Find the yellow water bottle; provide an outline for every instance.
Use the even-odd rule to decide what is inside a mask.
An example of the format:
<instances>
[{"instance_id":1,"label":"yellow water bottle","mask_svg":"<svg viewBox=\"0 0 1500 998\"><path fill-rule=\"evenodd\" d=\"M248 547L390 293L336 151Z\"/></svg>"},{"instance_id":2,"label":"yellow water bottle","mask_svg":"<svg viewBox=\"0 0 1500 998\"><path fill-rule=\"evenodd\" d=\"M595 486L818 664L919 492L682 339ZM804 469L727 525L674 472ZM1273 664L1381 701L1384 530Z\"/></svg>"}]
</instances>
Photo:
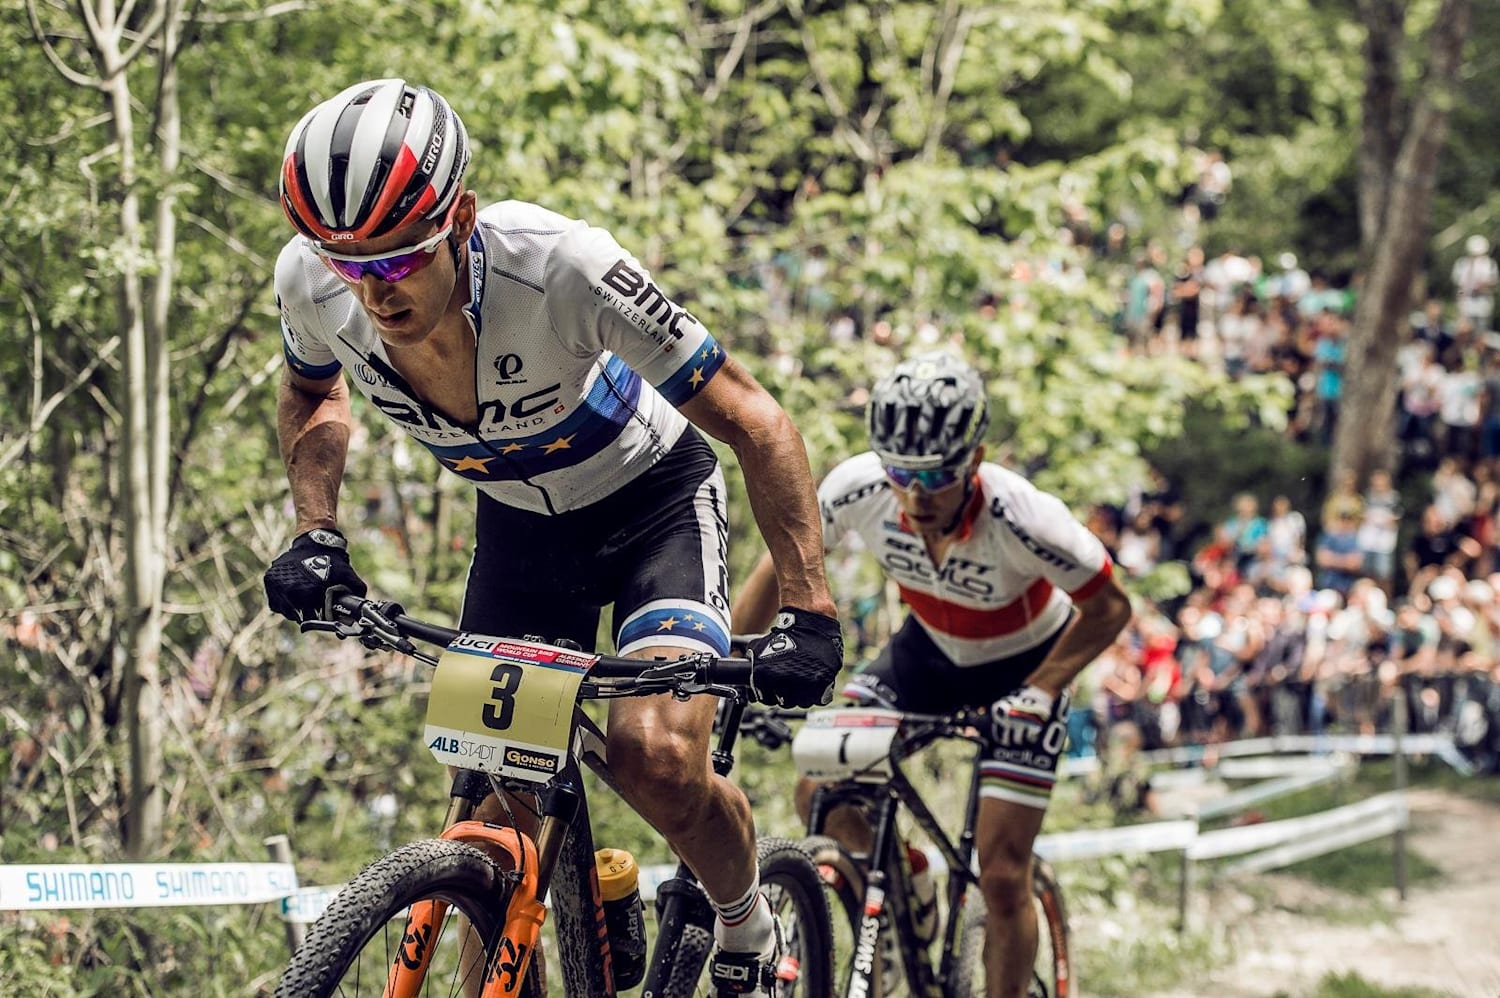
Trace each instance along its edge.
<instances>
[{"instance_id":1,"label":"yellow water bottle","mask_svg":"<svg viewBox=\"0 0 1500 998\"><path fill-rule=\"evenodd\" d=\"M613 961L613 973L616 990L621 991L636 987L645 976L647 949L643 904L638 887L638 868L634 858L629 852L621 849L600 849L594 855Z\"/></svg>"}]
</instances>

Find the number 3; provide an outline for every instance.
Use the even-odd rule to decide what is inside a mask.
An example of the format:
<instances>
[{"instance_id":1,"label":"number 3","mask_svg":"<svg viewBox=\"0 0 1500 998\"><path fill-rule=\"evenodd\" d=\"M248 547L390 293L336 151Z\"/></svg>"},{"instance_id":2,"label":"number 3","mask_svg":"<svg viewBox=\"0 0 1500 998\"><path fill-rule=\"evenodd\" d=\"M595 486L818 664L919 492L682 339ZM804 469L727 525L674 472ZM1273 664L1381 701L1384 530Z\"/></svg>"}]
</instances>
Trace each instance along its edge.
<instances>
[{"instance_id":1,"label":"number 3","mask_svg":"<svg viewBox=\"0 0 1500 998\"><path fill-rule=\"evenodd\" d=\"M505 730L511 725L514 708L514 695L518 688L523 674L523 669L518 665L507 663L499 663L493 668L491 680L498 684L492 688L491 702L485 704L482 714L483 723L488 727L495 730Z\"/></svg>"}]
</instances>

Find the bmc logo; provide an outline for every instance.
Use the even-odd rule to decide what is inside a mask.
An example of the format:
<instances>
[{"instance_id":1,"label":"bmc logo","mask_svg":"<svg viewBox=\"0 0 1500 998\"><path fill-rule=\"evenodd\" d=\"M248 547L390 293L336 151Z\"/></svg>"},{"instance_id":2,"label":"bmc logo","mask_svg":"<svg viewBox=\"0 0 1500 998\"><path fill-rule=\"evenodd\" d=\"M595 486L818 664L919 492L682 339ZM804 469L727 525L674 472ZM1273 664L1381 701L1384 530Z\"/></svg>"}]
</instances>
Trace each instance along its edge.
<instances>
[{"instance_id":1,"label":"bmc logo","mask_svg":"<svg viewBox=\"0 0 1500 998\"><path fill-rule=\"evenodd\" d=\"M665 327L674 338L681 339L684 335L677 325L684 319L697 325L698 320L687 311L677 306L666 297L655 284L650 282L621 259L616 262L602 278L603 284L630 300L661 326Z\"/></svg>"}]
</instances>

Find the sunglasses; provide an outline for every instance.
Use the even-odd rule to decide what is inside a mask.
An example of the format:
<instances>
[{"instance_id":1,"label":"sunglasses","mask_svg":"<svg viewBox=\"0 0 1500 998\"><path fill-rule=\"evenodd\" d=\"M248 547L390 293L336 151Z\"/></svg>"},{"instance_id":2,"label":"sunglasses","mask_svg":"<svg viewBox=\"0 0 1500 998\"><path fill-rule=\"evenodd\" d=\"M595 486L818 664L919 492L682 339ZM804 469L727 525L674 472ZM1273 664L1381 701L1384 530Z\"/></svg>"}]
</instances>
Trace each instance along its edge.
<instances>
[{"instance_id":1,"label":"sunglasses","mask_svg":"<svg viewBox=\"0 0 1500 998\"><path fill-rule=\"evenodd\" d=\"M912 470L894 467L888 465L884 467L885 474L897 488L908 489L919 484L926 492L933 492L947 488L958 482L966 474L968 466L964 465L936 469Z\"/></svg>"},{"instance_id":2,"label":"sunglasses","mask_svg":"<svg viewBox=\"0 0 1500 998\"><path fill-rule=\"evenodd\" d=\"M447 239L452 230L451 223L431 237L413 246L368 256L355 256L332 253L315 246L315 251L327 266L343 279L352 283L359 283L364 275L369 274L386 283L398 282L427 267L436 257L437 248Z\"/></svg>"}]
</instances>

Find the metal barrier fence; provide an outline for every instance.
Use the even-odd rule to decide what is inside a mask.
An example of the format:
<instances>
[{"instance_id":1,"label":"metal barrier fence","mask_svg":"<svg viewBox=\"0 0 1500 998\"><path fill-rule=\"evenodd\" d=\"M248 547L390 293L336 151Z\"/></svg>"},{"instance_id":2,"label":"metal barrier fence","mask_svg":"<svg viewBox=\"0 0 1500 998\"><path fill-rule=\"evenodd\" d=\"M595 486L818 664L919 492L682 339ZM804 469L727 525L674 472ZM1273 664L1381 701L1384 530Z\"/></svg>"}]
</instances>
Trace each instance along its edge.
<instances>
[{"instance_id":1,"label":"metal barrier fence","mask_svg":"<svg viewBox=\"0 0 1500 998\"><path fill-rule=\"evenodd\" d=\"M1453 742L1436 734L1404 739L1397 735L1315 739L1315 745L1302 738L1257 739L1217 746L1220 776L1261 781L1200 805L1190 817L1111 828L1078 830L1038 836L1036 851L1050 861L1062 863L1114 856L1176 851L1182 856L1178 925L1186 926L1188 901L1198 862L1242 857L1215 870L1222 877L1270 870L1382 837L1395 836L1395 878L1404 898L1404 833L1409 819L1404 795L1406 755L1449 755ZM291 947L299 943L306 925L316 919L343 885L299 886L285 835L265 840L275 862L231 863L24 864L0 866L0 911L278 904ZM1397 760L1397 789L1356 803L1307 816L1205 832L1200 823L1342 776L1350 762L1336 757L1274 755L1244 759L1257 751L1324 750L1335 747L1352 755L1391 755ZM641 867L641 891L648 901L676 867L656 864ZM1153 754L1162 762L1201 762L1201 750L1174 750ZM933 856L935 869L942 870L941 857Z\"/></svg>"}]
</instances>

